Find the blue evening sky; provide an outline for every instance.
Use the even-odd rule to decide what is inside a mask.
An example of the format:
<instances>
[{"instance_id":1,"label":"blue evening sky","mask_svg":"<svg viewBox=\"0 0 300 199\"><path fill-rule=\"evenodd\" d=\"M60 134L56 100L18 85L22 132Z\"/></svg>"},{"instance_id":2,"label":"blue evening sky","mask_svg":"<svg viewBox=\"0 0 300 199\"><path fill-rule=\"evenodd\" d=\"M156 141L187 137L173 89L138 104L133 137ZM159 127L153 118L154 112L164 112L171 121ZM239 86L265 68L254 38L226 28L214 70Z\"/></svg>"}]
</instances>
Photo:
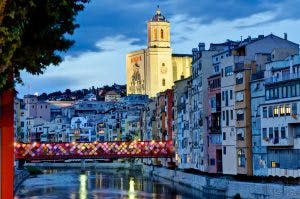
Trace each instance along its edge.
<instances>
[{"instance_id":1,"label":"blue evening sky","mask_svg":"<svg viewBox=\"0 0 300 199\"><path fill-rule=\"evenodd\" d=\"M64 61L58 66L50 66L45 70L43 75L34 76L22 71L22 77L25 85L17 85L19 97L28 94L58 91L63 91L68 88L72 90L86 88L93 86L98 87L115 83L125 84L126 78L125 59L126 53L146 46L146 23L154 14L158 3L162 13L171 23L171 37L173 53L191 53L191 49L197 46L198 42L205 42L207 47L212 43L223 42L227 39L240 40L241 35L244 39L249 36L256 37L261 34L267 35L271 33L283 37L284 32L288 33L288 39L300 44L300 14L298 10L300 6L300 0L203 0L199 1L195 0L91 0L84 11L76 18L80 26L71 37L77 42L64 56Z\"/></svg>"}]
</instances>

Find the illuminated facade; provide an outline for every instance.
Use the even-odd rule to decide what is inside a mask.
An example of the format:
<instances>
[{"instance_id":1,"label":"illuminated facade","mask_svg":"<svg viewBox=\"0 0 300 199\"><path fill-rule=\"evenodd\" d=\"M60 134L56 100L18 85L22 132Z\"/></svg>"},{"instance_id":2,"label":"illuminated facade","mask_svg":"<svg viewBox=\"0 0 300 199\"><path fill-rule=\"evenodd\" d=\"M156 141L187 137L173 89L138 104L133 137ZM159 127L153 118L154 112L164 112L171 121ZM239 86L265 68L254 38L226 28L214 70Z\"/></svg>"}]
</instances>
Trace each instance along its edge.
<instances>
[{"instance_id":1,"label":"illuminated facade","mask_svg":"<svg viewBox=\"0 0 300 199\"><path fill-rule=\"evenodd\" d=\"M148 34L148 38L147 49L138 50L127 54L126 59L126 72L127 94L145 94L153 98L158 93L172 88L174 81L191 76L191 55L179 54L172 54L172 50L170 46L170 23L161 13L158 8L155 14L147 24Z\"/></svg>"}]
</instances>

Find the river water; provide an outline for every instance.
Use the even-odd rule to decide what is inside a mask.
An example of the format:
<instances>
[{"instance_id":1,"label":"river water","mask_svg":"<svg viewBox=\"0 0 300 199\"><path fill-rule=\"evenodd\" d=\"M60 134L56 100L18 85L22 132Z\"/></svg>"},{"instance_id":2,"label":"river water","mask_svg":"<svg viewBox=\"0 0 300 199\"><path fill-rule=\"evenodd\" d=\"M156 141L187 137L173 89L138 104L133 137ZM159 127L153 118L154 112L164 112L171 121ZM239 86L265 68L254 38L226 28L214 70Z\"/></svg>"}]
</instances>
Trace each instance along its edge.
<instances>
[{"instance_id":1,"label":"river water","mask_svg":"<svg viewBox=\"0 0 300 199\"><path fill-rule=\"evenodd\" d=\"M89 170L82 172L79 170L45 170L44 174L32 177L23 182L15 196L15 199L22 199L26 198L33 199L113 199L117 198L140 199L148 199L153 198L157 199L162 198L179 199L196 198L200 198L204 199L200 191L154 177L144 177L139 171L133 170Z\"/></svg>"}]
</instances>

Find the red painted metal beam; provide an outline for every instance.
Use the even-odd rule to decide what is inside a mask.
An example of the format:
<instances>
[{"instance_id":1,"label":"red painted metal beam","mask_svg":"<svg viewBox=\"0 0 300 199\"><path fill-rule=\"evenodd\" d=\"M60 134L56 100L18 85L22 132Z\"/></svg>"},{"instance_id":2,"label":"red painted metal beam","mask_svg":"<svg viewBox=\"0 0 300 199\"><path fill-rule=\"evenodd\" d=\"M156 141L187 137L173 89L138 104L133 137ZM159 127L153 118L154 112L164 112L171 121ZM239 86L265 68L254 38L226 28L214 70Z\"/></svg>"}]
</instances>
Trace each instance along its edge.
<instances>
[{"instance_id":1,"label":"red painted metal beam","mask_svg":"<svg viewBox=\"0 0 300 199\"><path fill-rule=\"evenodd\" d=\"M14 98L14 94L13 90L0 91L0 149L0 160L1 164L0 169L0 179L1 177L0 192L1 192L0 199L13 199L14 172L14 149L13 145L14 141L13 116L14 114L13 110Z\"/></svg>"},{"instance_id":2,"label":"red painted metal beam","mask_svg":"<svg viewBox=\"0 0 300 199\"><path fill-rule=\"evenodd\" d=\"M172 157L174 152L172 140L167 141L133 141L127 142L123 141L109 142L82 142L60 143L15 143L15 159L37 160L46 159L50 160L71 159L81 159L104 158L141 158L164 157Z\"/></svg>"}]
</instances>

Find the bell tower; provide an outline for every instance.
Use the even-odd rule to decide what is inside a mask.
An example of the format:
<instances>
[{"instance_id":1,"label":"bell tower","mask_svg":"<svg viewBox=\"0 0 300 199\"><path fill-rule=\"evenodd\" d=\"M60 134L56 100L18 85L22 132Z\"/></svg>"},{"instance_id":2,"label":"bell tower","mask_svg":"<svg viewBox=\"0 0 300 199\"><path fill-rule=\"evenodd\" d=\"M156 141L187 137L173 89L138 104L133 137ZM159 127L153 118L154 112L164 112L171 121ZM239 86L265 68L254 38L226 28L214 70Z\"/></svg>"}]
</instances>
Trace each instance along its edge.
<instances>
[{"instance_id":1,"label":"bell tower","mask_svg":"<svg viewBox=\"0 0 300 199\"><path fill-rule=\"evenodd\" d=\"M162 14L158 5L155 15L148 21L147 25L148 31L148 48L158 48L156 47L170 48L170 24Z\"/></svg>"}]
</instances>

